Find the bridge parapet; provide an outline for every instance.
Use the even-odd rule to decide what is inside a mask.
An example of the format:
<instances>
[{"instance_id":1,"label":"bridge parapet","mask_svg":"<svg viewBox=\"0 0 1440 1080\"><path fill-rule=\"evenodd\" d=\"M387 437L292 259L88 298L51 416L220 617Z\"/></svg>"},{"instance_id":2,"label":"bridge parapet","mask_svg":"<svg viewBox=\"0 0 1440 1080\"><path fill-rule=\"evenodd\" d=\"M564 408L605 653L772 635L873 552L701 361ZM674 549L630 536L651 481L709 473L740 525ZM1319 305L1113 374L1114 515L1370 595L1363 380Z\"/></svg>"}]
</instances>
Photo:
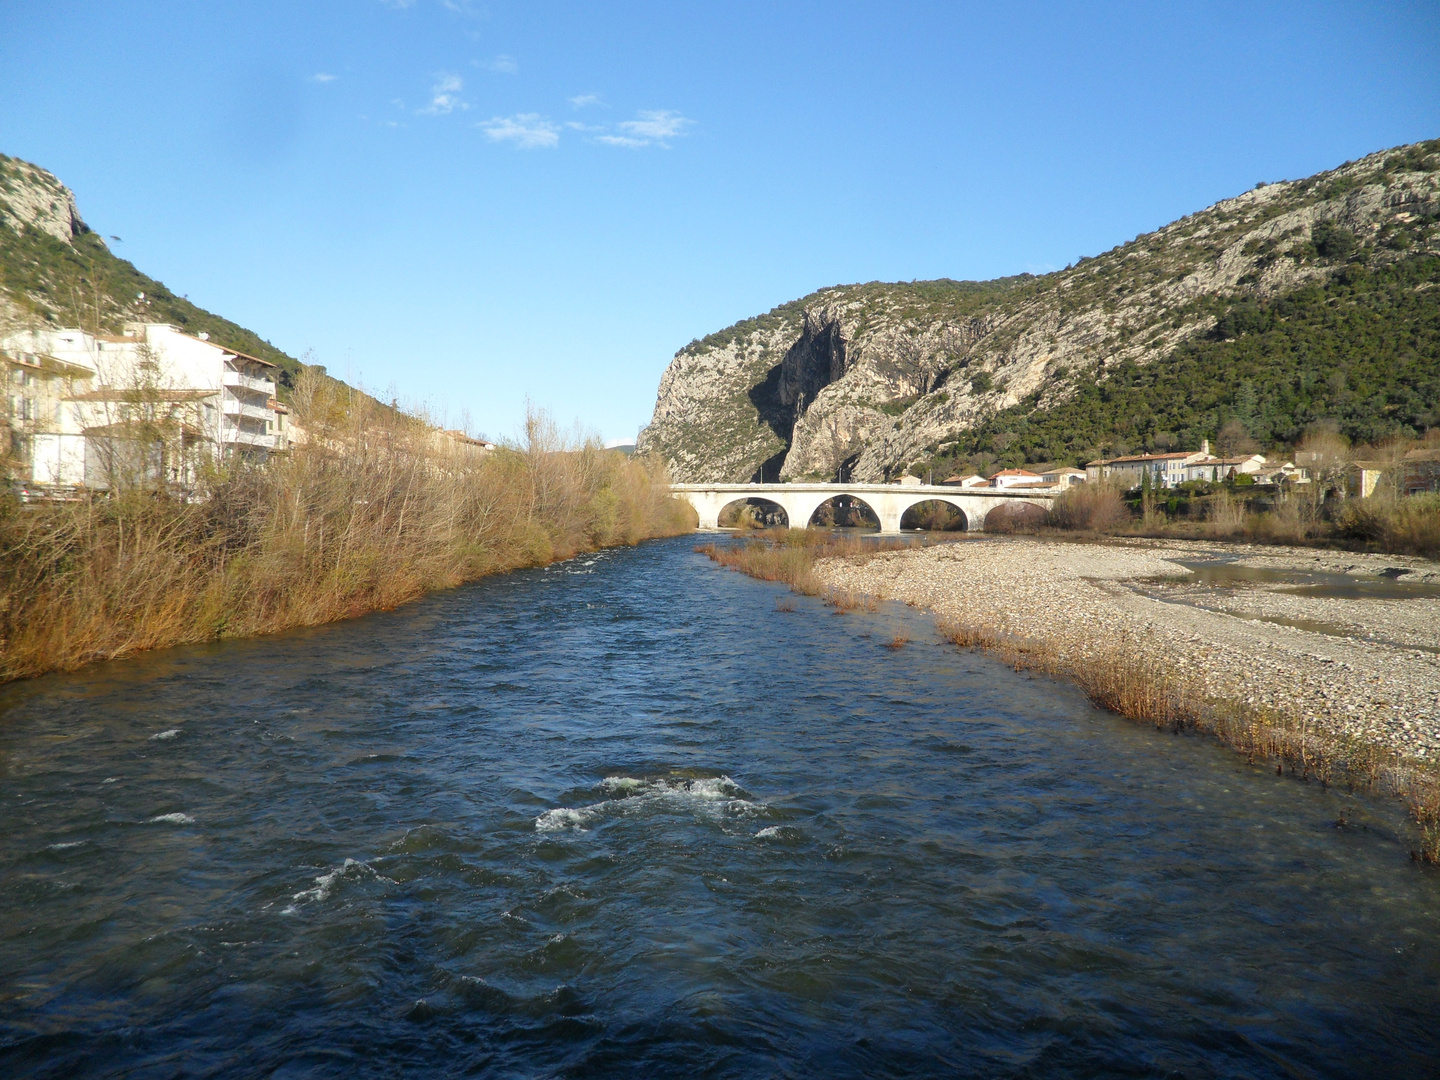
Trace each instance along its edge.
<instances>
[{"instance_id":1,"label":"bridge parapet","mask_svg":"<svg viewBox=\"0 0 1440 1080\"><path fill-rule=\"evenodd\" d=\"M836 483L718 484L672 484L672 495L686 500L697 512L702 530L718 529L718 517L727 505L740 500L763 499L781 506L791 527L808 527L811 516L826 500L845 495L865 503L879 518L882 533L897 534L905 511L925 501L941 501L961 511L965 518L968 531L983 531L986 515L999 505L1036 504L1048 509L1058 492L1029 489L961 488L945 485L912 485Z\"/></svg>"}]
</instances>

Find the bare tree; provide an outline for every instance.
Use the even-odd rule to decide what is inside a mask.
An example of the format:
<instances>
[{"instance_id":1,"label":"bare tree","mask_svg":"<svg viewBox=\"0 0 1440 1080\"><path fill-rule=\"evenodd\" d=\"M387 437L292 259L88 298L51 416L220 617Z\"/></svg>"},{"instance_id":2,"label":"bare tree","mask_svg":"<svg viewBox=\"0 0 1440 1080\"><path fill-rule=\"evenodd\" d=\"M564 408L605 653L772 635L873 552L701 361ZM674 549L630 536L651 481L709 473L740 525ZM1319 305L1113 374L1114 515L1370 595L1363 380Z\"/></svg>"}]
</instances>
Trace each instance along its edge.
<instances>
[{"instance_id":1,"label":"bare tree","mask_svg":"<svg viewBox=\"0 0 1440 1080\"><path fill-rule=\"evenodd\" d=\"M1216 438L1217 451L1221 457L1232 457L1256 453L1260 448L1242 421L1237 418L1231 418L1221 427Z\"/></svg>"}]
</instances>

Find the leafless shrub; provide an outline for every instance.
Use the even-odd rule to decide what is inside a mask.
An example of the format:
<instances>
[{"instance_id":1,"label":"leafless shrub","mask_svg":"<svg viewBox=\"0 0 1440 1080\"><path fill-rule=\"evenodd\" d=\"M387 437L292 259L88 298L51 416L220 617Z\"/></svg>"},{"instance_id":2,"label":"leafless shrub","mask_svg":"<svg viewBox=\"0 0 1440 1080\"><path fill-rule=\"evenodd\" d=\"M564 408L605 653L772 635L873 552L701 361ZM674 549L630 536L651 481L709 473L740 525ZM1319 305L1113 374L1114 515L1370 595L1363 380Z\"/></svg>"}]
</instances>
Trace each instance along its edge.
<instances>
[{"instance_id":1,"label":"leafless shrub","mask_svg":"<svg viewBox=\"0 0 1440 1080\"><path fill-rule=\"evenodd\" d=\"M1130 515L1118 490L1112 485L1101 483L1072 485L1056 498L1050 511L1049 522L1056 527L1064 530L1105 532L1115 530L1130 522Z\"/></svg>"}]
</instances>

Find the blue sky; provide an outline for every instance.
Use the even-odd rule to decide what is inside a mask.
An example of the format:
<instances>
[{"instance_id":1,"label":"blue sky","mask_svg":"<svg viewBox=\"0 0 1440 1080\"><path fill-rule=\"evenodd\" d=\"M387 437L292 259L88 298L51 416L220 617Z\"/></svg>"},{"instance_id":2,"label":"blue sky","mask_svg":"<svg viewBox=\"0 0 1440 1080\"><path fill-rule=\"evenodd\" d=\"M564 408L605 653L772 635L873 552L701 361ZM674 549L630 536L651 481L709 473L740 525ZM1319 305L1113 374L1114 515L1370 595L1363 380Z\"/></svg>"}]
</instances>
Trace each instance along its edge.
<instances>
[{"instance_id":1,"label":"blue sky","mask_svg":"<svg viewBox=\"0 0 1440 1080\"><path fill-rule=\"evenodd\" d=\"M689 340L827 285L850 281L989 277L1054 269L1264 181L1302 176L1390 145L1440 136L1440 6L1432 2L1327 4L578 3L367 0L229 3L6 0L0 10L0 151L42 164L73 188L92 227L124 238L112 248L177 291L332 371L497 437L516 432L527 398L610 439L630 438L649 418L659 374Z\"/></svg>"}]
</instances>

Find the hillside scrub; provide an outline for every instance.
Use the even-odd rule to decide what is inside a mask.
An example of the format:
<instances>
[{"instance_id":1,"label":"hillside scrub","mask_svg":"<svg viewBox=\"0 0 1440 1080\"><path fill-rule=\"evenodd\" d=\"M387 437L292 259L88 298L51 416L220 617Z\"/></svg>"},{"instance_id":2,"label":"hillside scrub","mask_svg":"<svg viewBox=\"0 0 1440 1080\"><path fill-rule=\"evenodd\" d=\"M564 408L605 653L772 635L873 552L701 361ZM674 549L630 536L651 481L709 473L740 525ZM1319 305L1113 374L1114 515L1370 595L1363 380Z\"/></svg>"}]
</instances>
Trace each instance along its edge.
<instances>
[{"instance_id":1,"label":"hillside scrub","mask_svg":"<svg viewBox=\"0 0 1440 1080\"><path fill-rule=\"evenodd\" d=\"M263 466L236 465L210 474L203 499L185 499L158 487L137 487L76 502L25 506L9 499L0 511L0 681L182 643L256 635L393 608L432 590L451 587L494 573L552 562L581 552L690 530L694 513L670 496L664 466L561 435L544 415L529 416L524 442L477 457L418 419L375 407L371 399L308 371L297 380L296 418L308 441Z\"/></svg>"},{"instance_id":2,"label":"hillside scrub","mask_svg":"<svg viewBox=\"0 0 1440 1080\"><path fill-rule=\"evenodd\" d=\"M1044 403L1028 400L1000 411L960 437L953 447L911 468L958 471L979 461L1013 468L1041 462L1076 464L1107 455L1198 446L1201 437L1217 438L1228 422L1261 443L1296 443L1309 425L1332 419L1347 439L1370 443L1440 424L1440 289L1440 256L1421 255L1369 270L1359 265L1265 303L1216 297L1196 302L1219 318L1213 332L1179 346L1162 363L1140 364L1130 360L1104 365L1099 378L1077 372L1060 392L1051 390Z\"/></svg>"}]
</instances>

